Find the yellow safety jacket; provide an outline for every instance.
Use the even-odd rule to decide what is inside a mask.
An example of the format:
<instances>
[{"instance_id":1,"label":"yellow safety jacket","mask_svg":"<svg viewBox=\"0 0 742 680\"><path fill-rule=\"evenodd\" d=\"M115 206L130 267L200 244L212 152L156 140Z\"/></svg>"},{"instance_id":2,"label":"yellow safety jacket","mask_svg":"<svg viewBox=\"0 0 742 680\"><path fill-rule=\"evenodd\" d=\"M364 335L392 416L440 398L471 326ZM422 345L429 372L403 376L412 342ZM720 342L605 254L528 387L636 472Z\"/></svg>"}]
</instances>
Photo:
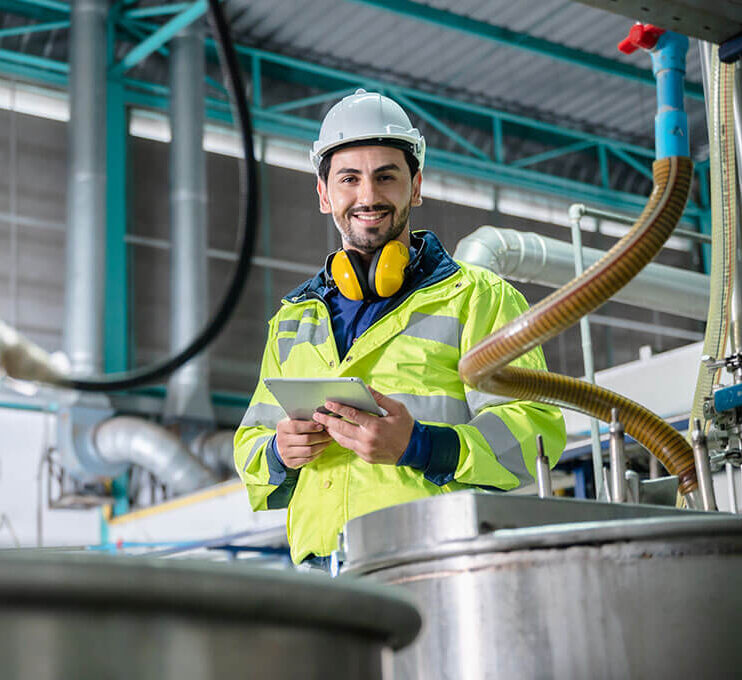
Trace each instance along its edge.
<instances>
[{"instance_id":1,"label":"yellow safety jacket","mask_svg":"<svg viewBox=\"0 0 742 680\"><path fill-rule=\"evenodd\" d=\"M457 370L459 358L488 334L521 314L527 307L524 297L509 284L483 268L452 261L432 232L415 232L423 240L427 267L416 287L401 298L357 338L341 362L335 343L328 309L318 292L325 284L323 271L288 295L270 324L258 385L233 442L236 468L245 485L254 511L288 506L287 529L292 558L297 564L309 555L325 556L337 548L338 533L349 519L384 507L473 486L508 490L534 481L537 433L541 435L552 466L558 460L566 441L564 422L559 408L533 402L511 400L473 390L461 383ZM431 458L427 469L369 463L333 442L320 456L297 471L285 469L270 449L276 423L286 415L261 380L266 377L335 377L358 376L376 390L404 403L411 415L434 433ZM536 348L511 364L546 370L542 349Z\"/></svg>"}]
</instances>

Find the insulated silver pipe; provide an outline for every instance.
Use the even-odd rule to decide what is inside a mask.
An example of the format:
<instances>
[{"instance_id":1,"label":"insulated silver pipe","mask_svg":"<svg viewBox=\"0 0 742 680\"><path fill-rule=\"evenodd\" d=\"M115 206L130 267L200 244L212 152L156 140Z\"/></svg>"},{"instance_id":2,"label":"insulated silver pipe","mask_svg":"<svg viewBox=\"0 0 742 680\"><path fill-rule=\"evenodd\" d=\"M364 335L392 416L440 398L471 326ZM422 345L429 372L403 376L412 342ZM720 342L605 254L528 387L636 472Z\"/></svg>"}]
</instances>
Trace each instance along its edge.
<instances>
[{"instance_id":1,"label":"insulated silver pipe","mask_svg":"<svg viewBox=\"0 0 742 680\"><path fill-rule=\"evenodd\" d=\"M538 490L538 494L540 498L550 497L553 495L551 478L549 460L544 451L542 435L537 435L537 455L535 463L536 467L536 478Z\"/></svg>"},{"instance_id":2,"label":"insulated silver pipe","mask_svg":"<svg viewBox=\"0 0 742 680\"><path fill-rule=\"evenodd\" d=\"M611 501L615 503L624 503L627 499L626 462L624 446L624 429L619 419L619 415L617 407L611 410L611 422L609 428L609 444L611 487Z\"/></svg>"},{"instance_id":3,"label":"insulated silver pipe","mask_svg":"<svg viewBox=\"0 0 742 680\"><path fill-rule=\"evenodd\" d=\"M533 233L489 226L482 226L458 242L453 258L490 269L501 277L558 288L574 278L574 257L570 243L549 238ZM612 298L616 301L644 308L649 308L699 320L706 320L709 301L709 276L659 264L650 264L636 277ZM597 249L583 248L584 266L589 267L605 254Z\"/></svg>"},{"instance_id":4,"label":"insulated silver pipe","mask_svg":"<svg viewBox=\"0 0 742 680\"><path fill-rule=\"evenodd\" d=\"M702 428L700 419L696 418L693 422L691 438L699 490L703 509L707 511L713 511L717 509L710 467L706 436L705 436Z\"/></svg>"},{"instance_id":5,"label":"insulated silver pipe","mask_svg":"<svg viewBox=\"0 0 742 680\"><path fill-rule=\"evenodd\" d=\"M234 461L234 429L211 432L204 432L195 437L190 446L190 450L211 469L217 469L228 470L233 473L235 472Z\"/></svg>"},{"instance_id":6,"label":"insulated silver pipe","mask_svg":"<svg viewBox=\"0 0 742 680\"><path fill-rule=\"evenodd\" d=\"M184 29L171 42L170 74L171 88L170 203L171 225L171 351L175 353L187 345L205 325L208 313L208 281L206 221L207 199L205 158L203 143L205 81L204 32L199 21ZM202 353L172 375L169 381L164 413L165 420L181 419L213 421L214 415L209 396L208 355Z\"/></svg>"},{"instance_id":7,"label":"insulated silver pipe","mask_svg":"<svg viewBox=\"0 0 742 680\"><path fill-rule=\"evenodd\" d=\"M63 346L71 364L71 371L78 376L103 372L103 336L106 229L106 99L107 36L106 23L108 8L107 0L71 0L70 65L69 88L70 93L69 160L67 214L65 308Z\"/></svg>"},{"instance_id":8,"label":"insulated silver pipe","mask_svg":"<svg viewBox=\"0 0 742 680\"><path fill-rule=\"evenodd\" d=\"M115 464L136 464L147 470L178 495L217 483L219 479L197 459L192 455L177 436L155 423L139 418L124 416L118 416L105 421L98 425L91 431L90 440L93 448L106 463Z\"/></svg>"}]
</instances>

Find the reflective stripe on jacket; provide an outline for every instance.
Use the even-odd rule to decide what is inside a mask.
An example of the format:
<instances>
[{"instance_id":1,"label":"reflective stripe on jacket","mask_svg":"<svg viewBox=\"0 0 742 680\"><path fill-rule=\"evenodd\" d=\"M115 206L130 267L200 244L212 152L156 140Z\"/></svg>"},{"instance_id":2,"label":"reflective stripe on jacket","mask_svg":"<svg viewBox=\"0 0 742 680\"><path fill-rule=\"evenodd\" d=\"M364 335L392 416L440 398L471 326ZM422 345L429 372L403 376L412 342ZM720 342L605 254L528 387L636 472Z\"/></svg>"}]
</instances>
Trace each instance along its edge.
<instances>
[{"instance_id":1,"label":"reflective stripe on jacket","mask_svg":"<svg viewBox=\"0 0 742 680\"><path fill-rule=\"evenodd\" d=\"M542 434L546 452L552 464L556 463L567 439L560 409L535 402L513 401L469 389L460 381L456 367L461 356L489 333L521 314L528 307L520 293L494 274L479 267L458 263L445 278L418 289L374 323L356 339L343 361L339 360L327 308L323 301L305 293L286 300L270 324L258 385L235 439L235 463L255 510L288 506L287 530L293 560L298 563L309 554L327 555L337 548L337 534L349 519L384 507L475 485L509 490L534 480L536 451L535 434ZM458 440L458 459L447 469L449 454L433 451L427 472L405 466L371 465L338 444L331 444L318 458L301 468L299 475L277 471L275 459L266 450L284 413L262 381L264 377L329 377L358 376L378 391L404 403L414 418L427 425L451 426L453 441ZM513 365L546 370L543 351L539 347L515 361Z\"/></svg>"}]
</instances>

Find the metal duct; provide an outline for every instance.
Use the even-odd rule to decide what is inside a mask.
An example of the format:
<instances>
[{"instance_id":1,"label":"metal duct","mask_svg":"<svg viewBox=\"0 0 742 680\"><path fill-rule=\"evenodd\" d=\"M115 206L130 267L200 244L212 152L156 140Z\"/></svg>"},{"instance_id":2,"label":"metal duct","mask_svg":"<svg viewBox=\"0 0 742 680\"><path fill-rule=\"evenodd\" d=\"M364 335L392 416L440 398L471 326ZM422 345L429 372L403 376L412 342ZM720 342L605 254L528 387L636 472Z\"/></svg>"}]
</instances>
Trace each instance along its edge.
<instances>
[{"instance_id":1,"label":"metal duct","mask_svg":"<svg viewBox=\"0 0 742 680\"><path fill-rule=\"evenodd\" d=\"M570 243L544 237L538 234L488 226L483 226L458 242L453 258L487 268L504 278L554 287L558 287L575 278L573 248ZM670 313L699 320L706 320L709 301L709 277L701 273L685 271L660 264L650 264L626 286L615 294L612 299L623 303ZM605 254L597 249L583 248L585 266L589 267Z\"/></svg>"},{"instance_id":2,"label":"metal duct","mask_svg":"<svg viewBox=\"0 0 742 680\"><path fill-rule=\"evenodd\" d=\"M151 473L177 494L187 493L203 487L218 483L219 479L197 459L192 455L178 437L157 424L142 419L126 416L120 416L106 420L92 429L90 437L93 448L104 461L113 465L122 463L139 465Z\"/></svg>"},{"instance_id":3,"label":"metal duct","mask_svg":"<svg viewBox=\"0 0 742 680\"><path fill-rule=\"evenodd\" d=\"M104 289L100 282L104 280L106 221L106 96L107 33L106 24L108 0L71 0L70 70L69 177L68 176L64 349L70 360L72 374L87 375L102 372Z\"/></svg>"},{"instance_id":4,"label":"metal duct","mask_svg":"<svg viewBox=\"0 0 742 680\"><path fill-rule=\"evenodd\" d=\"M206 215L207 203L205 159L203 148L204 104L205 93L204 36L200 22L196 22L179 33L171 42L171 118L172 140L170 147L170 203L172 248L171 255L171 348L173 354L187 345L205 325L207 319L208 285ZM210 422L215 419L209 396L208 355L202 353L172 375L169 382L164 412L165 419L181 418Z\"/></svg>"},{"instance_id":5,"label":"metal duct","mask_svg":"<svg viewBox=\"0 0 742 680\"><path fill-rule=\"evenodd\" d=\"M191 443L191 451L211 469L222 471L231 476L235 475L234 457L234 430L220 430L213 432L204 432L197 436Z\"/></svg>"}]
</instances>

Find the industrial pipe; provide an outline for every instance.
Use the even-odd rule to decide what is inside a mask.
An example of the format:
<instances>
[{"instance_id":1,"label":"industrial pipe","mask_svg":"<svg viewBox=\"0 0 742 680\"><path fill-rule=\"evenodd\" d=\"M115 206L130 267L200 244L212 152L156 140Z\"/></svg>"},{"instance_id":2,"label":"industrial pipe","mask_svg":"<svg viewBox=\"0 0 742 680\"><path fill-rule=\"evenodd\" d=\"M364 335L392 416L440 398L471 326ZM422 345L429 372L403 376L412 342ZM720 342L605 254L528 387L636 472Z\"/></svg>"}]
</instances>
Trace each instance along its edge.
<instances>
[{"instance_id":1,"label":"industrial pipe","mask_svg":"<svg viewBox=\"0 0 742 680\"><path fill-rule=\"evenodd\" d=\"M454 254L455 259L487 268L503 278L552 287L563 286L574 277L574 262L573 249L569 243L534 233L490 226L482 226L458 242ZM691 272L660 264L650 264L613 297L615 301L699 320L706 321L709 303L709 277L699 272ZM591 266L605 254L602 250L583 248L585 266Z\"/></svg>"},{"instance_id":2,"label":"industrial pipe","mask_svg":"<svg viewBox=\"0 0 742 680\"><path fill-rule=\"evenodd\" d=\"M105 462L112 464L136 464L147 470L174 492L178 494L188 493L200 488L218 483L219 479L197 459L192 455L177 436L155 423L139 418L127 416L118 416L102 422L91 430L90 439L92 447Z\"/></svg>"},{"instance_id":3,"label":"industrial pipe","mask_svg":"<svg viewBox=\"0 0 742 680\"><path fill-rule=\"evenodd\" d=\"M227 472L230 476L234 476L234 437L235 433L233 429L199 433L190 443L190 449L194 455L204 462L209 469Z\"/></svg>"},{"instance_id":4,"label":"industrial pipe","mask_svg":"<svg viewBox=\"0 0 742 680\"><path fill-rule=\"evenodd\" d=\"M106 114L106 85L108 0L73 0L71 4L69 163L67 213L66 271L63 348L70 360L72 376L84 376L100 373L103 367L104 274L106 239Z\"/></svg>"},{"instance_id":5,"label":"industrial pipe","mask_svg":"<svg viewBox=\"0 0 742 680\"><path fill-rule=\"evenodd\" d=\"M204 103L204 45L203 28L198 21L179 32L171 42L170 76L171 90L170 200L171 241L170 310L170 344L173 355L183 349L206 323L208 315L207 212L206 161L203 147ZM201 353L175 372L169 378L163 416L166 422L175 419L213 422L214 415L209 392L209 371L208 354Z\"/></svg>"}]
</instances>

